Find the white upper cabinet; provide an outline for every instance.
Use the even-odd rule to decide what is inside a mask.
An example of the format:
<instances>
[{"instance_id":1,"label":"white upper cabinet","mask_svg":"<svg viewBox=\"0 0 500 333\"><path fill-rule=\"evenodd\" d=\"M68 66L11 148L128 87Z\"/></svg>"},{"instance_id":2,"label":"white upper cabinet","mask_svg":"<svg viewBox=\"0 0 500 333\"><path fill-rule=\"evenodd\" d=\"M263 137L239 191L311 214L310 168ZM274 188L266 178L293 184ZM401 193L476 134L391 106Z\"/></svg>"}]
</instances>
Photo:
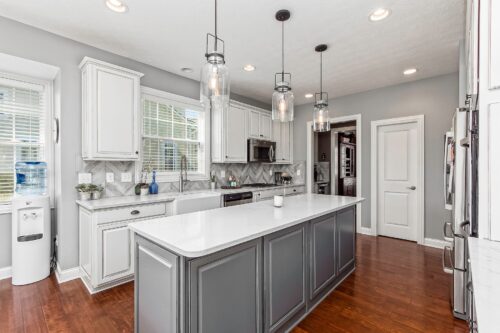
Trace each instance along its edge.
<instances>
[{"instance_id":1,"label":"white upper cabinet","mask_svg":"<svg viewBox=\"0 0 500 333\"><path fill-rule=\"evenodd\" d=\"M465 47L466 51L467 85L467 94L474 95L478 93L479 61L478 57L479 55L479 7L478 0L467 0L466 31Z\"/></svg>"},{"instance_id":2,"label":"white upper cabinet","mask_svg":"<svg viewBox=\"0 0 500 333\"><path fill-rule=\"evenodd\" d=\"M212 117L212 163L247 163L248 117L248 109L242 104L231 102L229 110L225 111L218 109L213 109L211 113Z\"/></svg>"},{"instance_id":3,"label":"white upper cabinet","mask_svg":"<svg viewBox=\"0 0 500 333\"><path fill-rule=\"evenodd\" d=\"M249 107L248 118L249 118L248 123L248 137L265 140L270 140L272 136L272 124L271 115L269 111Z\"/></svg>"},{"instance_id":4,"label":"white upper cabinet","mask_svg":"<svg viewBox=\"0 0 500 333\"><path fill-rule=\"evenodd\" d=\"M79 66L82 72L82 156L84 160L139 160L140 134L140 79L144 74L87 57L85 57Z\"/></svg>"},{"instance_id":5,"label":"white upper cabinet","mask_svg":"<svg viewBox=\"0 0 500 333\"><path fill-rule=\"evenodd\" d=\"M293 163L293 122L286 122L272 121L272 133L273 139L276 143L276 163L289 164Z\"/></svg>"}]
</instances>

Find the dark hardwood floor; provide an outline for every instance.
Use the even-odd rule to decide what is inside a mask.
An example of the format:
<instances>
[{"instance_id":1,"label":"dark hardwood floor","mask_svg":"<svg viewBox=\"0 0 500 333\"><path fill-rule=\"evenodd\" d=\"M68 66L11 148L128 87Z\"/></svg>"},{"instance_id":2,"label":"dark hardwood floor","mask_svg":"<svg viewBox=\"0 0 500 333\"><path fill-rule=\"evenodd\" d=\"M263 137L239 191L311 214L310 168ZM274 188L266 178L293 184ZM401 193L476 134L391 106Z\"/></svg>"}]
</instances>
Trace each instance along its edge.
<instances>
[{"instance_id":1,"label":"dark hardwood floor","mask_svg":"<svg viewBox=\"0 0 500 333\"><path fill-rule=\"evenodd\" d=\"M467 332L466 323L453 318L449 305L449 276L441 271L441 250L420 246L414 243L381 237L358 236L357 251L357 269L304 320L294 329L292 333L335 332ZM54 276L28 286L16 287L12 286L9 279L0 281L0 332L103 332L107 333L120 332L133 332L133 284L129 283L91 296L79 280L75 280L59 285Z\"/></svg>"}]
</instances>

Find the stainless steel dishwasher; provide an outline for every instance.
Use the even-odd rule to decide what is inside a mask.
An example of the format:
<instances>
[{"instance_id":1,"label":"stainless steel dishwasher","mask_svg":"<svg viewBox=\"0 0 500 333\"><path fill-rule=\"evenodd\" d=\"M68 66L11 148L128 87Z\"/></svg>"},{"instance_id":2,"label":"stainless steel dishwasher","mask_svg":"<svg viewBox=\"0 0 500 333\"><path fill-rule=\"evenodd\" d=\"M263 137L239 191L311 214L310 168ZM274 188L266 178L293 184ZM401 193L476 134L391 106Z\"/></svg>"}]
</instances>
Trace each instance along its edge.
<instances>
[{"instance_id":1,"label":"stainless steel dishwasher","mask_svg":"<svg viewBox=\"0 0 500 333\"><path fill-rule=\"evenodd\" d=\"M251 192L240 192L242 193L237 193L227 194L223 195L223 206L226 207L239 205L253 202L253 193Z\"/></svg>"}]
</instances>

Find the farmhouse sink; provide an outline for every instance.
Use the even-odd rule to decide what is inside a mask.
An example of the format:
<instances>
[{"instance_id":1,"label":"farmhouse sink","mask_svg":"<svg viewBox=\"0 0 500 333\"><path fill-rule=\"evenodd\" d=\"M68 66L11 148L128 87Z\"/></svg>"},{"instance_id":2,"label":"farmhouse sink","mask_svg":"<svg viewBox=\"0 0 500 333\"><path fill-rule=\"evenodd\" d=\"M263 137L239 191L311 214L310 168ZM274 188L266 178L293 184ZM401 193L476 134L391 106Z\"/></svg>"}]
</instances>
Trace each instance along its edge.
<instances>
[{"instance_id":1,"label":"farmhouse sink","mask_svg":"<svg viewBox=\"0 0 500 333\"><path fill-rule=\"evenodd\" d=\"M182 194L177 196L173 203L173 214L176 215L189 213L199 211L217 208L221 208L221 197L220 193L208 192L199 192L195 193L188 193Z\"/></svg>"}]
</instances>

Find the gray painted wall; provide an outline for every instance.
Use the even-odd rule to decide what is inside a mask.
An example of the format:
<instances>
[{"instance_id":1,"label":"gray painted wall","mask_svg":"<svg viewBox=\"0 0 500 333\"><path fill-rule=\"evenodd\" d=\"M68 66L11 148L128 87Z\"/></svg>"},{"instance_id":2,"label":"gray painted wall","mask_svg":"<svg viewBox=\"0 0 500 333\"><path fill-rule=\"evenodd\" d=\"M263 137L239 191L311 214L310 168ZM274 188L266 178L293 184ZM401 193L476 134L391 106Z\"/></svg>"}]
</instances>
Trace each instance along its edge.
<instances>
[{"instance_id":1,"label":"gray painted wall","mask_svg":"<svg viewBox=\"0 0 500 333\"><path fill-rule=\"evenodd\" d=\"M449 217L449 213L444 209L442 164L444 151L443 144L443 134L451 128L452 117L459 100L459 80L457 73L412 82L333 99L329 101L330 117L358 114L362 114L362 191L361 195L367 199L363 204L362 219L362 225L370 228L370 166L371 142L370 125L371 121L421 114L425 115L425 237L437 239L442 239L442 229L443 221ZM306 123L312 119L312 105L303 105L296 108L294 127L294 158L298 160L306 160Z\"/></svg>"},{"instance_id":2,"label":"gray painted wall","mask_svg":"<svg viewBox=\"0 0 500 333\"><path fill-rule=\"evenodd\" d=\"M56 180L56 189L60 182L60 195L56 198L57 206L57 231L59 239L59 263L62 269L68 269L78 266L78 228L76 198L76 193L73 187L77 182L77 172L80 168L81 144L81 74L78 66L84 56L88 56L141 72L145 74L141 81L143 85L176 94L197 99L199 98L199 83L165 71L65 38L47 32L15 21L0 17L0 40L3 40L0 52L52 65L60 68L59 82L61 98L60 103L61 114L60 119L61 128L60 139L60 147L55 148L60 151L60 166L56 172L57 177L61 177L60 181ZM0 267L10 266L10 214L0 215ZM268 104L256 101L242 96L234 95L234 99L260 107L269 108ZM200 63L204 56L200 53Z\"/></svg>"}]
</instances>

